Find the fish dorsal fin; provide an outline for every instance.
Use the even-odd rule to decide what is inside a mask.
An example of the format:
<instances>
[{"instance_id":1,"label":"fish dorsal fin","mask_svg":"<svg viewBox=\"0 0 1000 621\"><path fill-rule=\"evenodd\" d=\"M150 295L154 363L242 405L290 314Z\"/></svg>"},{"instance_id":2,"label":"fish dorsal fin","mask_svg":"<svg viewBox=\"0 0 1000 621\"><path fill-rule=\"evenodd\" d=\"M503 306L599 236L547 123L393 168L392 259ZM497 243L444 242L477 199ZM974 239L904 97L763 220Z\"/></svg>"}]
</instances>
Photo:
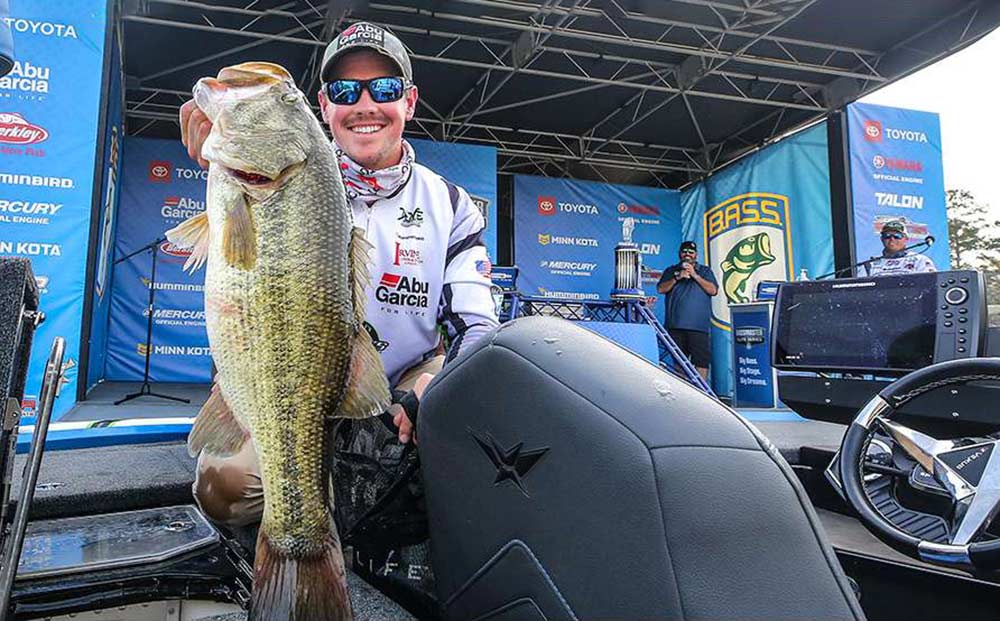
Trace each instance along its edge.
<instances>
[{"instance_id":1,"label":"fish dorsal fin","mask_svg":"<svg viewBox=\"0 0 1000 621\"><path fill-rule=\"evenodd\" d=\"M366 313L366 297L365 290L370 284L369 259L372 246L365 237L365 231L358 227L354 227L351 232L351 236L349 244L350 288L355 322L360 330L365 319Z\"/></svg>"},{"instance_id":2,"label":"fish dorsal fin","mask_svg":"<svg viewBox=\"0 0 1000 621\"><path fill-rule=\"evenodd\" d=\"M219 385L215 383L207 400L198 413L188 438L188 452L194 458L203 450L207 453L223 457L237 454L249 437L249 433L235 416L222 395Z\"/></svg>"},{"instance_id":3,"label":"fish dorsal fin","mask_svg":"<svg viewBox=\"0 0 1000 621\"><path fill-rule=\"evenodd\" d=\"M389 406L391 398L383 364L370 335L363 327L365 316L366 288L370 282L368 259L371 246L365 238L363 229L353 228L349 247L350 285L356 331L352 339L352 351L347 386L335 416L349 418L363 418L379 414Z\"/></svg>"},{"instance_id":4,"label":"fish dorsal fin","mask_svg":"<svg viewBox=\"0 0 1000 621\"><path fill-rule=\"evenodd\" d=\"M193 272L202 266L207 258L210 239L208 217L205 211L188 219L166 232L167 239L175 246L186 249L190 248L192 252L182 268L186 271Z\"/></svg>"}]
</instances>

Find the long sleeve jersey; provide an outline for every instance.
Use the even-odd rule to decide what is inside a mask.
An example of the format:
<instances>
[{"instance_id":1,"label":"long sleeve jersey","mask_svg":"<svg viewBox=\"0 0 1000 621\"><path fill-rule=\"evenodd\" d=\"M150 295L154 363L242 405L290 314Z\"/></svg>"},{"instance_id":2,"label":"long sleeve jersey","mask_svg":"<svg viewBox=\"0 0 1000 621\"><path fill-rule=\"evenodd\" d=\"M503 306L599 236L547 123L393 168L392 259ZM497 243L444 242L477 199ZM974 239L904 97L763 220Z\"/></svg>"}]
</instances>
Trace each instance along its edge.
<instances>
[{"instance_id":1,"label":"long sleeve jersey","mask_svg":"<svg viewBox=\"0 0 1000 621\"><path fill-rule=\"evenodd\" d=\"M448 361L499 324L490 290L490 262L482 237L486 222L465 190L447 181L426 167L415 162L409 180L392 195L370 203L360 197L351 201L355 225L366 230L366 239L374 246L369 267L372 283L367 292L367 321L374 330L390 385L394 386L404 371L435 354L439 340L438 324L445 326L451 342Z\"/></svg>"}]
</instances>

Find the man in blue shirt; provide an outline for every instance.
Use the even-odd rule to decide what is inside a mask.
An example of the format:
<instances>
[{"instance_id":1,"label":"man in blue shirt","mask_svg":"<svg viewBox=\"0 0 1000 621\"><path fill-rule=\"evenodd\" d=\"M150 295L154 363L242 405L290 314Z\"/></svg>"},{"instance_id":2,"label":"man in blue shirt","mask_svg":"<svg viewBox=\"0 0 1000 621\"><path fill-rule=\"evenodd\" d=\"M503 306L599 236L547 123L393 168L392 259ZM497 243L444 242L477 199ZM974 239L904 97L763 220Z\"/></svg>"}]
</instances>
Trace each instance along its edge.
<instances>
[{"instance_id":1,"label":"man in blue shirt","mask_svg":"<svg viewBox=\"0 0 1000 621\"><path fill-rule=\"evenodd\" d=\"M711 315L711 297L717 295L718 287L714 274L708 266L697 263L697 245L691 241L683 241L678 250L680 262L665 269L657 286L657 291L665 295L667 328L671 337L692 362L706 381L711 354L709 346L709 323Z\"/></svg>"}]
</instances>

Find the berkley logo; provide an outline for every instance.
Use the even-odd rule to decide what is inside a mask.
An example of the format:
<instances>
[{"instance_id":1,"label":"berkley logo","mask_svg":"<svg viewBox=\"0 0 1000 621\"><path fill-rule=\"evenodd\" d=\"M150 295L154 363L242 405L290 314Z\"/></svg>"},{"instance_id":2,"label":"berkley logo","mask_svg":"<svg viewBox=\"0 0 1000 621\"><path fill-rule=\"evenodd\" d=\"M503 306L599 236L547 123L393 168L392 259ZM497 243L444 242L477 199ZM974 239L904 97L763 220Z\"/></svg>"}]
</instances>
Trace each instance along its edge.
<instances>
[{"instance_id":1,"label":"berkley logo","mask_svg":"<svg viewBox=\"0 0 1000 621\"><path fill-rule=\"evenodd\" d=\"M160 246L160 251L170 256L188 258L191 254L191 249L187 249L179 248L169 241L163 241Z\"/></svg>"},{"instance_id":2,"label":"berkley logo","mask_svg":"<svg viewBox=\"0 0 1000 621\"><path fill-rule=\"evenodd\" d=\"M376 300L382 303L399 306L417 308L428 308L429 302L429 283L421 281L414 277L384 272L375 293Z\"/></svg>"},{"instance_id":3,"label":"berkley logo","mask_svg":"<svg viewBox=\"0 0 1000 621\"><path fill-rule=\"evenodd\" d=\"M172 163L168 161L155 160L150 162L148 172L148 179L150 182L161 183L168 183L171 181Z\"/></svg>"},{"instance_id":4,"label":"berkley logo","mask_svg":"<svg viewBox=\"0 0 1000 621\"><path fill-rule=\"evenodd\" d=\"M4 143L21 145L41 143L49 137L49 132L44 128L29 122L20 113L0 113L0 142Z\"/></svg>"},{"instance_id":5,"label":"berkley logo","mask_svg":"<svg viewBox=\"0 0 1000 621\"><path fill-rule=\"evenodd\" d=\"M789 199L785 195L762 192L751 192L727 198L704 213L705 247L707 251L706 262L713 271L722 291L712 298L712 323L723 330L729 330L731 322L729 303L748 302L758 283L763 280L787 281L793 273L791 230L789 222Z\"/></svg>"},{"instance_id":6,"label":"berkley logo","mask_svg":"<svg viewBox=\"0 0 1000 621\"><path fill-rule=\"evenodd\" d=\"M622 214L629 213L641 215L660 216L660 209L656 206L632 205L627 205L624 203L619 203L617 209Z\"/></svg>"},{"instance_id":7,"label":"berkley logo","mask_svg":"<svg viewBox=\"0 0 1000 621\"><path fill-rule=\"evenodd\" d=\"M539 196L537 201L538 213L542 215L554 215L556 212L556 199L553 197L543 196Z\"/></svg>"}]
</instances>

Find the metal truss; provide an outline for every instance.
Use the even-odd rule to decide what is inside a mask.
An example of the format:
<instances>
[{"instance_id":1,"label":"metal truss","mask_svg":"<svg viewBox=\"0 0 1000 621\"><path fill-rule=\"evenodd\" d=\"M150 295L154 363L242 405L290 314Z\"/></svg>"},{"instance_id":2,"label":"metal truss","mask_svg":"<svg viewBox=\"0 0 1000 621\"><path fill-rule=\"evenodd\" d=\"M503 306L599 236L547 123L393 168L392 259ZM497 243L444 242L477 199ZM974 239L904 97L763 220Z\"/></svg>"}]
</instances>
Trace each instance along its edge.
<instances>
[{"instance_id":1,"label":"metal truss","mask_svg":"<svg viewBox=\"0 0 1000 621\"><path fill-rule=\"evenodd\" d=\"M388 25L409 45L415 62L477 70L480 74L456 101L429 103L421 98L419 114L408 130L436 140L463 141L497 145L501 173L530 171L565 176L584 168L603 180L612 171L644 173L650 182L675 185L707 174L760 144L761 127L772 127L765 143L788 129L789 118L818 119L843 102L829 97L830 83L850 84L856 97L893 79L879 71L888 52L814 41L777 34L819 0L660 0L641 13L622 7L623 0L407 0L347 3L361 8L350 11L341 0L290 0L269 9L260 8L260 0L244 0L243 6L222 5L202 0L141 0L122 20L157 27L183 29L247 39L245 43L130 80L126 115L140 123L139 132L158 122L176 122L176 108L189 97L171 81L178 73L275 41L309 48L309 59L296 78L307 93L315 92L323 48L344 19L369 19ZM530 115L532 107L543 103L588 101L605 109L599 121L574 133L555 132ZM714 135L700 104L713 101L745 106L756 113L746 126L725 136ZM649 124L667 110L684 114L697 143L672 144L675 133ZM542 93L516 97L529 78L547 85ZM966 16L983 2L977 0L957 13ZM512 114L525 121L513 127ZM650 140L634 138L640 129Z\"/></svg>"}]
</instances>

